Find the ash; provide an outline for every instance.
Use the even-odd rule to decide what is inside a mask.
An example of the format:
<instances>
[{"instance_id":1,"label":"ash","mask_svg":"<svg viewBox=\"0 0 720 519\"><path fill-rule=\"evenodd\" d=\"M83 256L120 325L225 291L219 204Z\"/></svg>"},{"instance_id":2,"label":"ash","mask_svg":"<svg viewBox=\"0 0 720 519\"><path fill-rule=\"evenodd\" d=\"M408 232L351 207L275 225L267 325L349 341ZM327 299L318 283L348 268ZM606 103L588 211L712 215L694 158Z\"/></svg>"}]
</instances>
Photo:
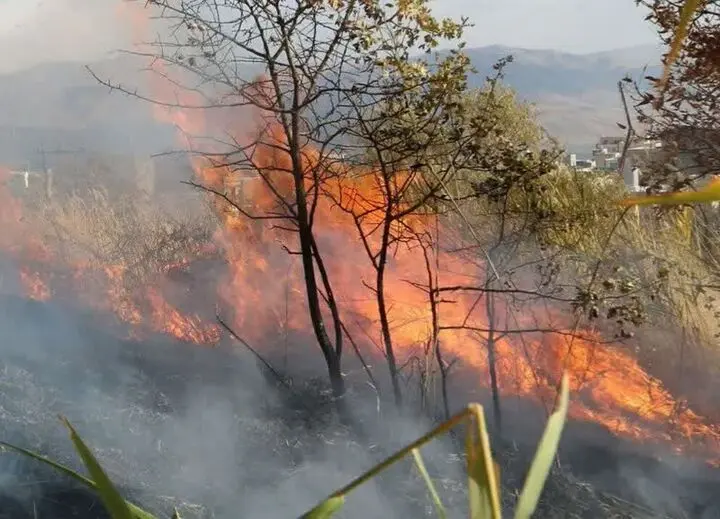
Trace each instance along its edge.
<instances>
[{"instance_id":1,"label":"ash","mask_svg":"<svg viewBox=\"0 0 720 519\"><path fill-rule=\"evenodd\" d=\"M291 390L263 371L250 353L228 346L212 349L181 343L159 336L141 342L118 339L124 330L100 316L65 305L39 303L20 298L1 297L0 308L0 438L83 470L57 417L60 413L69 419L128 498L161 517L168 517L176 507L184 518L295 518L333 491L433 425L419 418L377 417L375 397L350 393L354 417L362 429L362 437L336 422L322 372L293 381ZM588 431L570 428L562 459L576 461L551 475L537 517L663 517L720 518L718 499L712 497L719 482L693 468L661 465L643 466L649 458L608 448L592 463L580 439L588 436ZM44 466L9 452L0 453L0 518L101 518L108 517L94 495ZM434 512L410 460L352 493L341 518L434 517ZM423 448L423 456L453 517L467 516L463 461L451 439ZM510 512L515 498L512 489L520 488L540 430L527 434L527 408L510 436L527 439L528 444L494 441L502 467L506 506ZM584 481L570 475L570 471L586 476Z\"/></svg>"},{"instance_id":2,"label":"ash","mask_svg":"<svg viewBox=\"0 0 720 519\"><path fill-rule=\"evenodd\" d=\"M296 382L291 392L262 373L254 357L239 350L208 349L159 337L140 342L118 340L110 325L94 315L70 308L9 297L0 299L1 338L0 377L0 439L36 451L76 469L82 469L57 415L67 417L130 499L162 517L177 507L184 517L295 517L427 428L411 421L376 428L360 445L355 435L335 421L332 405L321 378ZM40 464L5 451L0 456L0 517L82 518L106 517L95 497ZM370 483L353 495L346 507L363 517L387 517L388 511L405 509L412 516L426 515L427 504L412 468L408 463L385 476L382 482ZM462 464L445 462L445 472L461 474ZM429 464L444 449L428 450Z\"/></svg>"}]
</instances>

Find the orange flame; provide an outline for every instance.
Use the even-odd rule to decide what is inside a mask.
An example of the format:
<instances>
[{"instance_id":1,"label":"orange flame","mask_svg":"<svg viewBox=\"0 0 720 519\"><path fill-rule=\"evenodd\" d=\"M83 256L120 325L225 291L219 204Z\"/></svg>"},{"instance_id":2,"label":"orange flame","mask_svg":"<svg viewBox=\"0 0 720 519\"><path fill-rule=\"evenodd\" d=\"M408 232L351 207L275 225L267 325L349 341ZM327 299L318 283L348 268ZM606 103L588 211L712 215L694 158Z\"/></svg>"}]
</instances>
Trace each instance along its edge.
<instances>
[{"instance_id":1,"label":"orange flame","mask_svg":"<svg viewBox=\"0 0 720 519\"><path fill-rule=\"evenodd\" d=\"M677 451L688 451L698 447L720 461L720 429L681 404L622 347L605 345L585 331L584 338L570 338L569 334L508 336L495 341L500 389L504 394L553 399L555 384L563 370L569 371L575 396L570 410L573 417L597 422L616 434L637 439L672 441ZM266 336L269 330L276 329L282 305L294 308L283 327L309 331L306 313L296 310L304 308L302 275L292 257L278 251L278 243L290 250L296 245L294 234L251 220L216 198L217 207L224 224L219 237L227 251L230 274L228 282L220 284L219 293L235 310L235 325L245 333ZM325 171L324 191L315 208L314 230L331 278L339 295L342 313L351 330L381 346L377 305L371 289L375 274L360 240L354 218L370 212L361 225L371 251L377 251L378 239L368 229L377 224L378 213L372 209L385 207L376 174L346 169L342 171ZM432 318L427 293L416 288L427 284L428 268L417 245L396 247L389 261L385 283L395 350L403 361L416 354L431 340ZM227 187L242 183L243 209L249 213L266 214L278 212L278 197L292 192L289 158L276 144L285 140L278 125L273 125L251 152L254 168L263 172L264 179L239 171L195 161L197 178L213 191L227 192ZM453 355L477 369L484 385L488 387L487 332L462 330L460 324L479 329L489 329L484 303L462 294L439 306L439 318L445 330L438 337L446 356ZM486 273L482 263L467 257L438 252L438 270L431 266L431 274L438 277L441 285L481 285ZM302 153L307 179L322 166L318 152L307 148ZM417 234L433 228L427 219L419 216L402 222ZM204 127L200 111L193 111L184 118L195 128ZM534 316L520 316L518 326L533 328ZM223 128L227 133L240 134L235 128ZM440 232L449 236L450 231L441 228Z\"/></svg>"},{"instance_id":2,"label":"orange flame","mask_svg":"<svg viewBox=\"0 0 720 519\"><path fill-rule=\"evenodd\" d=\"M582 332L583 338L562 334L562 326L552 325L561 333L546 335L535 333L511 334L493 338L501 393L551 401L561 371L569 371L573 393L571 413L574 417L599 423L614 433L636 439L669 441L680 451L699 449L714 460L720 460L720 429L679 402L620 345L605 345L590 331ZM221 224L215 239L226 252L229 275L218 284L218 294L234 311L233 325L254 338L261 339L279 328L306 332L310 329L305 308L303 273L292 252L296 247L296 234L258 220L251 220L217 197L213 199ZM306 148L301 155L306 173L321 170L326 177L315 211L314 231L345 322L353 336L366 338L364 346L382 346L376 302L371 288L376 278L354 220L369 208L384 206L376 175L371 171L356 171L342 165L325 166L318 151ZM440 285L483 285L486 266L472 257L435 250L437 264L426 265L418 241L412 242L395 248L388 262L385 284L394 344L401 363L421 352L432 338L432 314L425 285L429 274L438 278ZM245 171L213 166L200 158L193 162L198 180L208 188L224 193L235 188L242 196L237 205L251 214L276 213L279 209L277 193L292 195L293 179L288 173L289 157L273 145L285 140L281 127L276 124L265 130L261 144L256 144L252 157L255 168L263 170L266 181ZM447 360L455 356L474 369L482 384L488 387L488 329L514 318L515 325L506 328L533 328L536 321L563 323L562 315L512 315L498 311L495 322L490 323L484 301L462 292L439 304L439 320L444 329L437 338ZM221 335L218 328L196 316L182 315L156 287L130 292L124 285L125 265L104 266L105 304L124 321L138 329L146 327L201 344L215 344ZM198 135L217 124L231 124L220 130L245 144L255 126L257 115L209 120L201 110L160 110L156 115L179 126L185 146L187 133ZM4 189L0 173L0 218L13 226L21 224L20 204ZM440 241L457 240L448 229L439 228L440 237L435 234L433 222L419 216L405 222L412 233L429 233ZM378 248L378 238L370 231L378 215L372 213L360 223L372 254ZM142 34L144 17L133 11L132 18ZM3 240L0 244L7 251L19 251L13 241ZM191 98L183 100L189 105L198 104ZM167 100L177 100L175 91Z\"/></svg>"},{"instance_id":3,"label":"orange flame","mask_svg":"<svg viewBox=\"0 0 720 519\"><path fill-rule=\"evenodd\" d=\"M192 342L199 344L216 344L220 339L220 330L218 326L205 324L199 316L184 316L176 309L169 304L156 289L148 289L147 295L152 307L152 321L155 329L162 331L181 340Z\"/></svg>"},{"instance_id":4,"label":"orange flame","mask_svg":"<svg viewBox=\"0 0 720 519\"><path fill-rule=\"evenodd\" d=\"M0 168L0 220L5 231L0 235L0 248L20 262L19 277L25 297L45 302L54 296L53 282L61 284L69 278L70 286L63 286L61 292L75 292L87 303L112 312L122 321L134 327L130 336L139 340L143 335L143 330L166 333L182 340L205 344L215 344L220 338L219 326L203 323L197 315L185 315L165 300L158 289L143 287L131 290L126 285L127 266L123 265L106 265L99 268L88 262L77 262L72 265L63 264L41 240L34 223L23 217L23 201L13 196L9 183L13 179L8 170ZM183 262L165 266L160 274L165 274L192 261L188 259ZM199 257L214 252L214 244L207 244L197 251Z\"/></svg>"},{"instance_id":5,"label":"orange flame","mask_svg":"<svg viewBox=\"0 0 720 519\"><path fill-rule=\"evenodd\" d=\"M551 400L562 370L569 371L575 396L571 409L572 417L597 422L616 434L637 439L674 441L676 450L687 451L699 447L720 461L720 428L680 404L657 379L648 374L621 345L603 345L600 337L584 331L579 339L557 327L559 334L547 335L527 333L495 340L500 389L504 394ZM226 247L230 273L228 281L220 284L219 293L235 311L235 325L247 335L263 337L276 328L283 306L295 309L283 327L301 331L310 330L306 313L296 310L304 308L302 275L292 257L279 250L278 243L291 250L295 245L294 234L248 219L222 201L215 200L224 225L218 237ZM375 275L360 239L353 218L383 205L376 174L348 170L328 176L315 210L314 230L339 298L343 315L351 330L381 346L377 305L371 289ZM427 293L417 288L427 284L428 268L417 245L396 247L388 264L385 284L395 351L403 361L418 353L431 338L432 318ZM277 213L278 195L290 192L289 158L272 145L257 144L252 153L254 164L270 182L232 169L195 161L196 173L205 186L221 192L241 178L245 212L259 214ZM488 332L476 331L489 328L484 302L461 294L439 305L439 319L445 329L438 337L446 356L453 355L477 369L485 386L489 385L487 350ZM482 262L440 251L432 275L438 277L441 285L482 285L486 273ZM426 217L417 216L402 223L418 234L433 228ZM303 150L304 168L309 172L321 167L319 155L312 150ZM378 238L365 231L378 223L372 213L362 224L370 250L377 250ZM535 327L536 315L516 316L518 329ZM277 143L279 131L275 125L267 137ZM440 228L440 232L450 236L450 230ZM545 321L558 317L546 314ZM476 330L461 329L463 324Z\"/></svg>"},{"instance_id":6,"label":"orange flame","mask_svg":"<svg viewBox=\"0 0 720 519\"><path fill-rule=\"evenodd\" d=\"M20 268L20 279L23 286L26 297L40 301L45 301L49 300L51 296L51 292L47 284L42 279L39 273L30 271L25 267Z\"/></svg>"}]
</instances>

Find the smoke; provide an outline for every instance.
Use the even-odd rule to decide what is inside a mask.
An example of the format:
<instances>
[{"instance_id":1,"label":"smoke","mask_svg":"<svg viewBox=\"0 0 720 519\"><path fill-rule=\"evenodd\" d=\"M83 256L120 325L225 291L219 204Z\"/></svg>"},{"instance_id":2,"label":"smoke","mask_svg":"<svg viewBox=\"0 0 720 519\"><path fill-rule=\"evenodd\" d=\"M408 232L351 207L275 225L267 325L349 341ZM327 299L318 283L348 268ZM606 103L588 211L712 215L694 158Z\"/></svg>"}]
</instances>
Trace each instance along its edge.
<instances>
[{"instance_id":1,"label":"smoke","mask_svg":"<svg viewBox=\"0 0 720 519\"><path fill-rule=\"evenodd\" d=\"M370 432L371 441L380 445L374 452L355 442L351 434L335 422L327 402L317 397L321 410L310 414L304 407L293 407L275 385L259 371L254 357L243 351L209 350L160 338L143 342L121 341L105 330L111 329L101 315L83 314L69 305L43 304L5 294L0 300L0 347L2 362L0 380L0 437L80 468L64 429L56 418L59 413L67 417L91 446L115 481L137 500L166 516L172 501L163 501L162 496L174 496L181 502L213 508L214 517L251 517L284 518L297 516L340 485L345 484L378 461L390 449L418 436L428 425L410 420L386 418L384 425ZM28 517L34 503L43 500L44 485L28 485L26 473L36 466L6 452L0 458L0 490L25 504ZM402 512L384 480L384 488L373 483L366 486L347 503L352 517L388 517ZM408 464L391 480L391 488L401 488L393 481L412 480ZM429 460L449 455L446 447L436 446L426 454ZM353 400L358 418L365 412L362 401ZM5 281L13 277L9 265L2 267ZM185 516L193 517L193 506L185 505ZM459 467L449 466L446 477Z\"/></svg>"},{"instance_id":2,"label":"smoke","mask_svg":"<svg viewBox=\"0 0 720 519\"><path fill-rule=\"evenodd\" d=\"M86 0L54 0L50 2L37 2L22 0L8 0L2 3L0 22L0 46L14 51L5 54L0 62L0 73L6 73L33 66L43 62L60 61L83 61L94 60L116 49L125 47L130 37L127 27L117 23L117 2Z\"/></svg>"}]
</instances>

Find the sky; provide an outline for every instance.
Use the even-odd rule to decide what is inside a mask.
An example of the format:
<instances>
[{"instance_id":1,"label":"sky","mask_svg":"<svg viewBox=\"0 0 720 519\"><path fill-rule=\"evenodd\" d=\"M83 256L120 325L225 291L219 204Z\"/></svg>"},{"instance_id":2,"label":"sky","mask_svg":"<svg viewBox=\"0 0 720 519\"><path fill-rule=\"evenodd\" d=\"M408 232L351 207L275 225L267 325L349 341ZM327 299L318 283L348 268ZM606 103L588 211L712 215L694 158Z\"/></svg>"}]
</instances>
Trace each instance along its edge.
<instances>
[{"instance_id":1,"label":"sky","mask_svg":"<svg viewBox=\"0 0 720 519\"><path fill-rule=\"evenodd\" d=\"M466 34L469 46L504 45L515 47L551 49L580 53L600 51L651 43L658 41L650 25L643 20L644 14L635 4L634 0L430 0L435 13L444 16L468 16L475 25ZM116 9L121 0L0 0L0 48L7 49L0 58L0 73L15 70L46 61L69 60L91 60L116 49L128 47L131 38L128 27L118 18Z\"/></svg>"}]
</instances>

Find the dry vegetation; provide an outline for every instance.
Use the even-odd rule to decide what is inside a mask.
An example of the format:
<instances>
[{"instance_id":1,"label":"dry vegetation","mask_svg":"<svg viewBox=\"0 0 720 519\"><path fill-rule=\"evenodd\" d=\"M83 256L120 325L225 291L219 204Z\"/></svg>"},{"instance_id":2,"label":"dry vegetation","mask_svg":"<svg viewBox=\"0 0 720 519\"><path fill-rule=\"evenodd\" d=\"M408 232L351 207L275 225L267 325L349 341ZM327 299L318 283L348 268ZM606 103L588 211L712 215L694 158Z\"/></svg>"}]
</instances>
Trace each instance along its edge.
<instances>
[{"instance_id":1,"label":"dry vegetation","mask_svg":"<svg viewBox=\"0 0 720 519\"><path fill-rule=\"evenodd\" d=\"M251 82L250 104L265 112L286 139L276 145L286 156L267 167L248 155L245 167L252 167L275 198L268 214L251 216L236 202L237 213L251 219L282 219L299 243L305 293L316 339L325 359L337 413L344 426L351 426L341 354L346 335L334 288L325 267L339 258L323 257L317 243L317 193L327 193L337 171L327 167L328 154L308 165L303 133L328 136L326 124L364 144L362 159L373 162L371 172L381 189L380 200L364 200L372 208L361 216L334 198L334 206L352 217L376 277L370 288L377 305L384 353L396 407L406 406L404 385L414 372L419 374L423 411L429 411L428 394L440 383L445 430L460 419L451 417L446 385L452 363L443 358L437 307L442 291L481 293L489 324L479 341L485 349L493 402L493 427L502 438L496 347L501 336L526 333L496 324L498 301L520 313L524 304L562 309L573 318L570 336L588 328L628 344L651 374L657 373L678 397L678 413L688 404L712 415L714 409L703 399L709 389L698 380L716 380L720 359L715 340L719 331L715 301L718 294L717 214L708 209L634 210L619 206L626 192L616 176L583 176L558 165L554 143L546 142L530 108L517 103L511 92L499 88L503 64L484 90L468 92L464 80L469 65L460 53L453 53L434 70L390 55L387 32L408 35L409 41L419 38L430 51L441 39L458 40L465 23L432 20L428 11L402 7L399 17L385 17L380 6L351 14L381 28L357 42L358 35L342 25L335 27L342 52L332 46L315 70L302 70L312 87L294 82L288 87L275 71L265 85ZM140 286L164 274L168 265L191 261L206 251L216 224L209 211L193 214L153 203L133 193L114 193L95 186L37 205L31 218L43 233L44 243L54 246L69 265L88 261L96 268L121 265L129 287ZM433 316L428 342L417 356L419 370L405 372L397 355L399 342L388 317L393 295L385 292L385 275L394 248L412 243L423 253L428 275L426 291ZM360 107L361 94L343 100L356 110L350 125L346 114L330 124L318 117L298 116L317 99L312 89L333 63L345 67L346 51L359 54L370 83L379 70L391 84L379 82L363 93L369 97L380 91L368 112ZM419 231L412 223L430 216L443 223L443 231L470 245L457 254L471 265L484 265L485 280L469 287L442 287L432 272L431 252L440 250L440 229ZM495 473L481 415L473 413L477 436L468 443L471 508L485 498L498 518ZM588 510L571 501L587 500L589 493L558 474L549 488L560 488L561 507L544 506L546 517L580 515ZM208 67L224 67L216 51L229 39L220 29L201 42L195 36L185 47L200 53ZM173 8L173 2L157 1L183 24L190 20L195 30L206 1ZM291 62L310 51L292 52L287 48L294 36L285 35L279 52L292 64L280 66L266 46L265 60L292 71L310 64ZM380 214L381 244L376 252L361 219L372 213ZM280 28L301 26L325 15L298 8L295 22ZM202 75L197 62L166 55L162 58ZM267 170L288 172L288 185L279 189ZM266 12L255 30L264 34L276 21ZM598 508L617 507L624 514L640 514L624 504L603 502ZM658 328L674 333L670 341L651 336ZM341 80L327 90L346 96ZM322 150L332 148L332 137L318 144ZM302 34L294 37L298 46L308 45ZM554 457L554 446L546 457L546 471ZM331 9L355 9L333 1ZM251 49L255 38L235 45ZM295 104L290 111L283 107L289 96ZM352 484L331 497L343 498ZM223 24L210 18L201 24ZM679 349L671 340L682 336ZM533 300L519 298L517 294L532 295ZM219 186L204 186L210 193Z\"/></svg>"},{"instance_id":2,"label":"dry vegetation","mask_svg":"<svg viewBox=\"0 0 720 519\"><path fill-rule=\"evenodd\" d=\"M137 192L128 191L111 193L101 185L95 185L48 202L41 202L37 207L38 214L33 215L39 228L44 230L44 243L62 255L60 259L68 265L86 265L98 269L123 266L128 284L138 286L162 274L169 266L185 264L207 253L215 227L215 222L208 210L191 211L183 197L163 203L155 199L148 199ZM198 200L191 200L196 205Z\"/></svg>"}]
</instances>

